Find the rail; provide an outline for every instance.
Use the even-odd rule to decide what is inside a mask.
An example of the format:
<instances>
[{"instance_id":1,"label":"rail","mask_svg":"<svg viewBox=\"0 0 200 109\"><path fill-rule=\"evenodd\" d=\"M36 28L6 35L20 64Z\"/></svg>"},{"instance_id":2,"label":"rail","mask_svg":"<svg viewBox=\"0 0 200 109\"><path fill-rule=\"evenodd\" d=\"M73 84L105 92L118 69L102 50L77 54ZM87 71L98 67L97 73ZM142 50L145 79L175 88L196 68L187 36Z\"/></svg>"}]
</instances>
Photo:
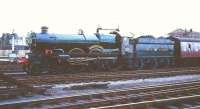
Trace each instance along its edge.
<instances>
[{"instance_id":1,"label":"rail","mask_svg":"<svg viewBox=\"0 0 200 109\"><path fill-rule=\"evenodd\" d=\"M90 107L94 107L98 106L107 105L115 103L119 103L123 101L129 101L132 99L136 100L143 98L147 98L143 100L153 99L151 98L153 94L153 98L162 95L174 95L178 93L187 93L196 91L197 93L200 89L200 81L191 81L189 82L180 83L172 84L165 84L159 85L134 88L120 89L114 90L110 90L93 93L83 94L72 96L62 96L46 97L38 99L23 100L19 101L9 102L0 103L0 107L7 108L15 107L16 106L20 107L21 106L30 106L35 104L40 105L44 104L53 105L54 103L65 102L65 105L56 105L50 107L52 108L59 108L63 107L68 108L83 107L83 106L88 108Z\"/></svg>"}]
</instances>

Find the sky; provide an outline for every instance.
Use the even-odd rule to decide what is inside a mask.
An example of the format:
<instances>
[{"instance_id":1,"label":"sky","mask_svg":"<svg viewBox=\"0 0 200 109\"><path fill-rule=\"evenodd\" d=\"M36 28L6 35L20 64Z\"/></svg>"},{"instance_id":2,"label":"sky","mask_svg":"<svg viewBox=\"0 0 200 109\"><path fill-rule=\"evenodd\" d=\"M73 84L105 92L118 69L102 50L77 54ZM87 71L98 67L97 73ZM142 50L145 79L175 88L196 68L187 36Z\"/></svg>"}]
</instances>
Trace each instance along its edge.
<instances>
[{"instance_id":1,"label":"sky","mask_svg":"<svg viewBox=\"0 0 200 109\"><path fill-rule=\"evenodd\" d=\"M44 25L49 26L49 32L51 33L74 34L78 33L78 29L83 29L85 34L90 34L95 33L97 27L100 26L103 28L115 28L119 27L121 32L125 34L129 35L129 31L130 32L136 35L134 36L145 35L150 34L159 37L157 36L165 35L170 32L178 28L189 29L191 28L195 31L200 31L200 15L199 13L200 9L200 0L0 0L0 12L1 16L0 21L0 33L7 32L12 32L13 28L16 33L25 36L29 31L40 32L40 27Z\"/></svg>"}]
</instances>

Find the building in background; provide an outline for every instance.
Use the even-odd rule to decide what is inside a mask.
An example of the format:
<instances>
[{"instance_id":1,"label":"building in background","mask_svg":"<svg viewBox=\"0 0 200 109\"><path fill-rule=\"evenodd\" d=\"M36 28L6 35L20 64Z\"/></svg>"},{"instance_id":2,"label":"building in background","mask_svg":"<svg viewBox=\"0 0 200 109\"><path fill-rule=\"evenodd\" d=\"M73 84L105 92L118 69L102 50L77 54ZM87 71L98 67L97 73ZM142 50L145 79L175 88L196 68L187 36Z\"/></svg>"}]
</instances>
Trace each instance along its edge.
<instances>
[{"instance_id":1,"label":"building in background","mask_svg":"<svg viewBox=\"0 0 200 109\"><path fill-rule=\"evenodd\" d=\"M193 31L191 28L190 30L184 29L186 30L182 29L177 29L167 34L172 37L180 37L185 38L183 37L188 38L193 38L196 39L194 38L199 39L200 37L200 32Z\"/></svg>"},{"instance_id":2,"label":"building in background","mask_svg":"<svg viewBox=\"0 0 200 109\"><path fill-rule=\"evenodd\" d=\"M26 52L30 51L29 50L28 46L26 42L26 38L24 37L19 36L15 33L3 33L1 37L0 38L0 56L7 56L11 53L16 53L18 57L19 56L24 56Z\"/></svg>"}]
</instances>

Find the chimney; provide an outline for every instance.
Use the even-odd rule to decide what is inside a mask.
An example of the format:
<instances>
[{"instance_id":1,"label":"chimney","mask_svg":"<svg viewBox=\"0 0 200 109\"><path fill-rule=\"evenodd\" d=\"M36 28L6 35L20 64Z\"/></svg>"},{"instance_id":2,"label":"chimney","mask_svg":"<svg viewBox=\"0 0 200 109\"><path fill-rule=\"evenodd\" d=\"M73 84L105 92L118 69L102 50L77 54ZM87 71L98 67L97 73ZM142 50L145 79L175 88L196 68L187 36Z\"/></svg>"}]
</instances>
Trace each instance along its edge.
<instances>
[{"instance_id":1,"label":"chimney","mask_svg":"<svg viewBox=\"0 0 200 109\"><path fill-rule=\"evenodd\" d=\"M41 28L41 32L42 34L46 34L48 31L48 27L46 26L42 26Z\"/></svg>"}]
</instances>

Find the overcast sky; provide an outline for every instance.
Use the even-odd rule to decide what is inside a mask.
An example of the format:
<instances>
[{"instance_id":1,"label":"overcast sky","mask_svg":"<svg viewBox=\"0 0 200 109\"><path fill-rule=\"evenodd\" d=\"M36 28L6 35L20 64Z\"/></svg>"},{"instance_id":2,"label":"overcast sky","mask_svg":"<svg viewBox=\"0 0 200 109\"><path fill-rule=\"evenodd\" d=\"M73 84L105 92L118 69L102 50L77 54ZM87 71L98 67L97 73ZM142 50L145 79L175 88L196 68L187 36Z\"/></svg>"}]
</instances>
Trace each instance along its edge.
<instances>
[{"instance_id":1,"label":"overcast sky","mask_svg":"<svg viewBox=\"0 0 200 109\"><path fill-rule=\"evenodd\" d=\"M42 25L45 25L49 27L49 31L55 33L77 33L77 30L81 28L84 30L85 34L89 33L90 34L95 32L97 26L99 25L104 28L113 28L120 27L121 32L126 33L131 32L137 35L152 34L157 36L164 35L173 30L177 28L193 28L193 30L200 31L200 0L0 0L0 12L1 16L0 21L0 33L5 32L11 32L13 28L18 34L25 35L30 31L34 31L39 32Z\"/></svg>"}]
</instances>

